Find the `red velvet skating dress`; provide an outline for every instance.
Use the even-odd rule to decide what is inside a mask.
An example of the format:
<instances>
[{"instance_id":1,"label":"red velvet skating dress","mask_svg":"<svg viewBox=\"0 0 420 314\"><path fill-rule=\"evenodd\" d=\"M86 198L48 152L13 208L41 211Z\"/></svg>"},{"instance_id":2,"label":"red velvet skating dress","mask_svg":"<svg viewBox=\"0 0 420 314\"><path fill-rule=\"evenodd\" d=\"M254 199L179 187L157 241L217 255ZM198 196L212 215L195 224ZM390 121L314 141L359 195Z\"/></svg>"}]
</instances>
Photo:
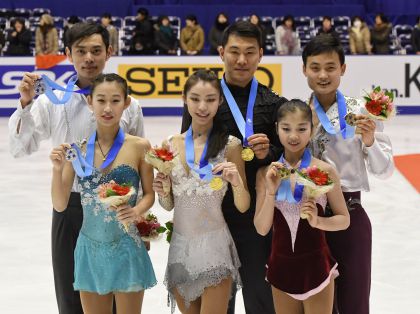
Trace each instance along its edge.
<instances>
[{"instance_id":1,"label":"red velvet skating dress","mask_svg":"<svg viewBox=\"0 0 420 314\"><path fill-rule=\"evenodd\" d=\"M286 201L276 201L273 222L273 230L271 254L269 259L267 273L267 279L270 284L282 291L299 300L304 300L313 295L319 292L329 284L331 279L338 276L337 264L331 254L327 244L324 231L310 226L307 220L300 218L300 212L301 202L292 204ZM318 216L324 216L324 210L326 203L326 196L324 195L317 199Z\"/></svg>"}]
</instances>

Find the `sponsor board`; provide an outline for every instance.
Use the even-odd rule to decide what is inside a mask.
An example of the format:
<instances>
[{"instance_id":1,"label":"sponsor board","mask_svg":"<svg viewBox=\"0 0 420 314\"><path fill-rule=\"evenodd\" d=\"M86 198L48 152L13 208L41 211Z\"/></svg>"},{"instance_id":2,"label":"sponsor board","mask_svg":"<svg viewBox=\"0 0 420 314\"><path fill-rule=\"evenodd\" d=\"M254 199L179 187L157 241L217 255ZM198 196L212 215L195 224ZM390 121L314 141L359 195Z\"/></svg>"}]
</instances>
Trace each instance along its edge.
<instances>
[{"instance_id":1,"label":"sponsor board","mask_svg":"<svg viewBox=\"0 0 420 314\"><path fill-rule=\"evenodd\" d=\"M201 68L210 68L221 77L223 72L223 62L217 57L112 57L107 63L105 71L118 73L127 79L133 97L140 99L146 113L159 115L164 114L167 108L177 108L169 112L179 114L182 103L182 88L188 76L194 71ZM394 93L396 105L404 108L412 113L420 113L420 58L416 56L347 56L346 61L347 67L345 75L342 77L340 89L345 95L360 97L367 91L378 85ZM302 58L293 56L287 57L265 56L259 66L256 76L259 81L289 99L294 98L307 99L311 92L307 85L302 69ZM34 68L34 58L0 58L0 109L7 108L5 115L10 114L16 106L19 96L18 87L24 72L32 72ZM67 62L48 70L37 72L48 76L61 84L67 83L68 78L75 73L72 65Z\"/></svg>"}]
</instances>

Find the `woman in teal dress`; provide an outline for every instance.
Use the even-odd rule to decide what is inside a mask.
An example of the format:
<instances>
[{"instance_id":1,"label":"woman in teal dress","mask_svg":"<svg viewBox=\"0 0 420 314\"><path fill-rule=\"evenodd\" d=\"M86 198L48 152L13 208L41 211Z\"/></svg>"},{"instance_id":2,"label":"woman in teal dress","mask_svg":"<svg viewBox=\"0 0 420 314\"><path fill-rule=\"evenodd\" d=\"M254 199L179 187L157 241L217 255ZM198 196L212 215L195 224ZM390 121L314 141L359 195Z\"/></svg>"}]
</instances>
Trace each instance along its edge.
<instances>
[{"instance_id":1,"label":"woman in teal dress","mask_svg":"<svg viewBox=\"0 0 420 314\"><path fill-rule=\"evenodd\" d=\"M140 215L146 212L154 203L154 193L152 189L153 169L144 160L144 153L150 148L150 144L146 139L124 134L120 126L120 119L124 109L130 105L130 99L127 95L127 82L116 74L105 74L98 77L93 83L91 93L88 97L88 102L97 120L97 128L79 153L79 157L71 163L65 160L69 150L78 148L74 145L63 144L53 149L50 158L53 164L52 199L55 210L64 211L69 198L76 172L82 200L84 219L75 250L75 274L74 289L80 291L82 305L85 313L112 313L112 303L114 294L118 313L140 313L145 289L152 287L157 283L148 253L134 223ZM129 184L137 190L140 183L143 191L143 198L136 205L137 191L133 193L127 202L114 208L101 202L98 196L99 186L112 180L119 184ZM80 162L81 167L76 166Z\"/></svg>"}]
</instances>

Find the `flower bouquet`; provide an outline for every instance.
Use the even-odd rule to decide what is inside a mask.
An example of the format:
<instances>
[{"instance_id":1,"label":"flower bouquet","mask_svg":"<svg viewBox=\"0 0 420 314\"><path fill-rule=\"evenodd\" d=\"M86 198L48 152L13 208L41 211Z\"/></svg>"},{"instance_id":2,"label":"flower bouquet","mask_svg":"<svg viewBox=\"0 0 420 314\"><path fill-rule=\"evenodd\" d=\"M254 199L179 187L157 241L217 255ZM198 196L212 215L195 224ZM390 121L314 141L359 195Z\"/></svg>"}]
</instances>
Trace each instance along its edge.
<instances>
[{"instance_id":1,"label":"flower bouquet","mask_svg":"<svg viewBox=\"0 0 420 314\"><path fill-rule=\"evenodd\" d=\"M113 180L109 181L111 182L101 184L97 189L99 201L104 204L106 204L110 207L116 207L128 202L130 198L136 191L134 187L130 184L125 183L120 185ZM128 226L124 225L125 230L128 231Z\"/></svg>"},{"instance_id":2,"label":"flower bouquet","mask_svg":"<svg viewBox=\"0 0 420 314\"><path fill-rule=\"evenodd\" d=\"M334 183L327 172L322 170L316 166L312 166L307 168L300 171L296 171L297 175L296 178L296 182L304 186L304 194L306 198L315 199L328 192L334 187ZM308 215L302 212L301 217L303 219L307 219Z\"/></svg>"},{"instance_id":3,"label":"flower bouquet","mask_svg":"<svg viewBox=\"0 0 420 314\"><path fill-rule=\"evenodd\" d=\"M175 157L174 153L168 149L163 147L155 147L146 152L145 157L145 161L151 165L160 172L166 175L170 175L169 174L175 165L173 161ZM164 193L170 193L170 186L164 183L163 187Z\"/></svg>"},{"instance_id":4,"label":"flower bouquet","mask_svg":"<svg viewBox=\"0 0 420 314\"><path fill-rule=\"evenodd\" d=\"M378 86L373 89L374 90L363 97L366 101L365 107L368 112L368 115L372 118L378 120L385 121L396 115L396 108L393 103L394 97L393 93L388 91L384 91Z\"/></svg>"},{"instance_id":5,"label":"flower bouquet","mask_svg":"<svg viewBox=\"0 0 420 314\"><path fill-rule=\"evenodd\" d=\"M161 234L166 232L167 236L167 241L170 242L170 238L172 231L172 222L166 222L165 227L160 224L156 216L150 213L146 217L141 219L136 226L138 230L143 241L149 241L158 239Z\"/></svg>"}]
</instances>

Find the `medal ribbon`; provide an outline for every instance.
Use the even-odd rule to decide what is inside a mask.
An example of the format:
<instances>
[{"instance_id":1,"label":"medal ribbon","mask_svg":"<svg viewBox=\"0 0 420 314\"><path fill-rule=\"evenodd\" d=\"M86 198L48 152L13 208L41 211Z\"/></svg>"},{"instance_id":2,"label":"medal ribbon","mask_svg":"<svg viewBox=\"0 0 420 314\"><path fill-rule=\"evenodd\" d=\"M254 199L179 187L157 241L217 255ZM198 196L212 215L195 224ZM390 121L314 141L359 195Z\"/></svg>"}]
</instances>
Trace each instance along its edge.
<instances>
[{"instance_id":1,"label":"medal ribbon","mask_svg":"<svg viewBox=\"0 0 420 314\"><path fill-rule=\"evenodd\" d=\"M54 104L64 104L68 102L72 94L72 93L76 93L87 94L90 92L90 87L78 90L74 90L74 87L77 80L77 75L73 75L69 80L66 87L63 87L59 85L44 74L41 76L43 81L45 85L45 93L49 100ZM60 99L53 93L53 89L63 91L64 93L63 97Z\"/></svg>"},{"instance_id":2,"label":"medal ribbon","mask_svg":"<svg viewBox=\"0 0 420 314\"><path fill-rule=\"evenodd\" d=\"M296 183L295 186L294 192L292 195L291 187L290 178L282 180L280 186L277 191L276 196L276 201L282 201L284 200L290 203L295 203L299 202L302 198L304 186L300 184ZM310 149L306 148L303 155L300 166L299 165L299 170L306 168L310 165L311 160L311 156ZM284 155L282 155L278 162L285 163Z\"/></svg>"},{"instance_id":3,"label":"medal ribbon","mask_svg":"<svg viewBox=\"0 0 420 314\"><path fill-rule=\"evenodd\" d=\"M341 92L337 90L336 96L337 100L338 111L339 115L340 131L341 134L344 139L353 138L355 131L355 127L348 125L345 120L345 116L347 112L346 104L344 96ZM333 135L337 134L326 113L314 94L313 100L314 98L314 107L319 120L326 132Z\"/></svg>"},{"instance_id":4,"label":"medal ribbon","mask_svg":"<svg viewBox=\"0 0 420 314\"><path fill-rule=\"evenodd\" d=\"M258 86L258 82L255 77L253 77L248 102L246 116L246 120L244 119L240 110L224 79L222 77L221 83L222 89L228 105L230 109L236 124L243 138L243 146L248 148L248 143L247 138L254 134L253 127L253 108L254 108L257 91Z\"/></svg>"},{"instance_id":5,"label":"medal ribbon","mask_svg":"<svg viewBox=\"0 0 420 314\"><path fill-rule=\"evenodd\" d=\"M205 158L207 151L209 139L210 136L207 137L207 140L204 149L200 158L199 167L195 166L194 161L194 144L193 137L192 126L190 126L186 133L185 140L186 161L189 167L199 175L201 179L208 181L212 179L213 175L212 173L213 165L208 162ZM210 135L210 131L209 134Z\"/></svg>"},{"instance_id":6,"label":"medal ribbon","mask_svg":"<svg viewBox=\"0 0 420 314\"><path fill-rule=\"evenodd\" d=\"M86 157L84 157L78 146L74 144L71 145L77 151L77 158L72 161L73 167L75 171L79 177L83 177L91 175L93 171L94 167L94 157L96 134L96 130L89 138L87 143L86 152ZM124 142L125 138L125 134L121 127L120 127L116 137L112 145L110 150L107 155L105 161L101 164L100 169L104 169L110 165L114 161L120 150Z\"/></svg>"}]
</instances>

